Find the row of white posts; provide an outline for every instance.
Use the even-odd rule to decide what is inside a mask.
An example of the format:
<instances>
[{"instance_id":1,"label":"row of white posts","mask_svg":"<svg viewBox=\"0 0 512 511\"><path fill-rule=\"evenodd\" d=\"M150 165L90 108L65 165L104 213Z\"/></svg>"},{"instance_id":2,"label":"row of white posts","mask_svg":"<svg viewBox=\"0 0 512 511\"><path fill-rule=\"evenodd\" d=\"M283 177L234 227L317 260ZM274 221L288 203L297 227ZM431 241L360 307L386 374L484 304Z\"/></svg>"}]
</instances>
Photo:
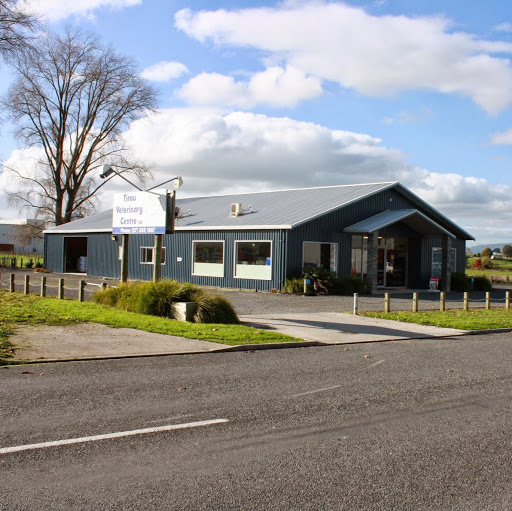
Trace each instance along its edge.
<instances>
[{"instance_id":1,"label":"row of white posts","mask_svg":"<svg viewBox=\"0 0 512 511\"><path fill-rule=\"evenodd\" d=\"M78 284L77 295L78 301L83 302L85 295L85 288L87 284L84 280L80 280ZM59 278L57 288L57 299L64 299L65 283L63 278ZM45 298L47 289L47 276L41 276L40 289L40 296ZM24 294L30 294L30 275L26 274L24 277L24 283L23 290ZM8 285L10 293L15 291L15 274L11 273L9 276L9 281ZM106 289L108 283L104 282L100 284L101 289ZM1 275L0 280L1 282Z\"/></svg>"},{"instance_id":2,"label":"row of white posts","mask_svg":"<svg viewBox=\"0 0 512 511\"><path fill-rule=\"evenodd\" d=\"M390 293L384 293L384 312L387 313L391 311L391 304ZM446 311L446 296L445 292L440 292L439 311ZM412 294L412 312L418 312L418 304L419 300L417 291ZM358 300L359 300L358 293L354 293L353 314L357 316L359 307ZM469 308L469 293L464 291L463 300L463 310L467 311ZM485 309L490 310L491 308L491 297L490 292L486 292L485 299ZM505 308L510 310L510 292L506 290L505 299Z\"/></svg>"}]
</instances>

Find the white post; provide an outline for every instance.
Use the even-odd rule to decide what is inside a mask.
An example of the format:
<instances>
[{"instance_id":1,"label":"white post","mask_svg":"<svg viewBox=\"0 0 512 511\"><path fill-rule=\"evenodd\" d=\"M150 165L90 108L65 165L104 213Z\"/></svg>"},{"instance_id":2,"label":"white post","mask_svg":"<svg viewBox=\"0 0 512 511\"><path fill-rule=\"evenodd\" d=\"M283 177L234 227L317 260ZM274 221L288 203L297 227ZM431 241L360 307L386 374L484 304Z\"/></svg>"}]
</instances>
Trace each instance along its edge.
<instances>
[{"instance_id":1,"label":"white post","mask_svg":"<svg viewBox=\"0 0 512 511\"><path fill-rule=\"evenodd\" d=\"M358 293L354 293L353 311L353 315L358 315Z\"/></svg>"}]
</instances>

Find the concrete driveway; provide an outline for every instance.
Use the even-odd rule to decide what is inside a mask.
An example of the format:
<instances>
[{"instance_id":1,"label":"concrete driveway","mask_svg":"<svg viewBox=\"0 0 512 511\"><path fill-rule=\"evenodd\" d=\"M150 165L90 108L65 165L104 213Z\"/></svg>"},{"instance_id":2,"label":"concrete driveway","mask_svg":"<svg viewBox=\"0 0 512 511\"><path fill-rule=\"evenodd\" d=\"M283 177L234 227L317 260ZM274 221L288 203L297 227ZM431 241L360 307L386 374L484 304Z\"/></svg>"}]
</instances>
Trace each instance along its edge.
<instances>
[{"instance_id":1,"label":"concrete driveway","mask_svg":"<svg viewBox=\"0 0 512 511\"><path fill-rule=\"evenodd\" d=\"M320 312L307 315L299 313L243 315L240 319L249 326L270 330L311 341L315 341L330 344L338 344L419 338L446 337L468 333L463 330L427 326L348 314L331 312Z\"/></svg>"}]
</instances>

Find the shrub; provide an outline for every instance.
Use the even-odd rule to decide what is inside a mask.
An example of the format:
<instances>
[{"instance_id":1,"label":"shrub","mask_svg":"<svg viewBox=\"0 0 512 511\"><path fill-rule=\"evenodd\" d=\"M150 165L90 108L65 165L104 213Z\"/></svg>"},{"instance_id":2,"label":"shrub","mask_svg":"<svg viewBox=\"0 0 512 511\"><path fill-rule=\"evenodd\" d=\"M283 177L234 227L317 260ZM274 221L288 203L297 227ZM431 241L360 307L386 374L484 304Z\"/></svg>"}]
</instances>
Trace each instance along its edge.
<instances>
[{"instance_id":1,"label":"shrub","mask_svg":"<svg viewBox=\"0 0 512 511\"><path fill-rule=\"evenodd\" d=\"M36 269L43 268L43 263L41 261L37 261L39 262L36 262L34 266Z\"/></svg>"},{"instance_id":2,"label":"shrub","mask_svg":"<svg viewBox=\"0 0 512 511\"><path fill-rule=\"evenodd\" d=\"M194 318L197 323L210 323L233 324L239 323L238 317L233 307L229 301L223 297L216 295L203 292L195 294L196 312Z\"/></svg>"},{"instance_id":3,"label":"shrub","mask_svg":"<svg viewBox=\"0 0 512 511\"><path fill-rule=\"evenodd\" d=\"M320 267L314 267L312 266L303 268L302 273L303 273L303 277L310 280L313 286L313 290L317 293L325 294L329 292L335 278L335 274L331 271Z\"/></svg>"},{"instance_id":4,"label":"shrub","mask_svg":"<svg viewBox=\"0 0 512 511\"><path fill-rule=\"evenodd\" d=\"M282 292L288 294L303 294L304 290L304 277L291 277L285 280L283 287Z\"/></svg>"},{"instance_id":5,"label":"shrub","mask_svg":"<svg viewBox=\"0 0 512 511\"><path fill-rule=\"evenodd\" d=\"M451 291L464 292L471 291L472 287L471 285L471 281L465 274L461 273L451 273Z\"/></svg>"},{"instance_id":6,"label":"shrub","mask_svg":"<svg viewBox=\"0 0 512 511\"><path fill-rule=\"evenodd\" d=\"M124 283L117 287L111 287L94 294L94 302L133 312L175 319L175 302L196 302L195 322L236 323L240 322L230 302L222 297L208 294L197 286L190 283L182 283L172 280L162 280L158 282L136 282Z\"/></svg>"},{"instance_id":7,"label":"shrub","mask_svg":"<svg viewBox=\"0 0 512 511\"><path fill-rule=\"evenodd\" d=\"M30 269L34 266L34 263L32 258L30 258L25 264L25 268Z\"/></svg>"},{"instance_id":8,"label":"shrub","mask_svg":"<svg viewBox=\"0 0 512 511\"><path fill-rule=\"evenodd\" d=\"M478 291L491 291L492 289L492 285L490 281L490 280L483 276L479 277L474 277L473 280L473 290Z\"/></svg>"},{"instance_id":9,"label":"shrub","mask_svg":"<svg viewBox=\"0 0 512 511\"><path fill-rule=\"evenodd\" d=\"M364 282L361 278L352 276L338 279L333 279L331 293L335 295L351 295L355 293L363 294L367 292L366 284Z\"/></svg>"},{"instance_id":10,"label":"shrub","mask_svg":"<svg viewBox=\"0 0 512 511\"><path fill-rule=\"evenodd\" d=\"M483 270L484 268L483 263L481 258L478 258L473 262L472 267L478 270Z\"/></svg>"}]
</instances>

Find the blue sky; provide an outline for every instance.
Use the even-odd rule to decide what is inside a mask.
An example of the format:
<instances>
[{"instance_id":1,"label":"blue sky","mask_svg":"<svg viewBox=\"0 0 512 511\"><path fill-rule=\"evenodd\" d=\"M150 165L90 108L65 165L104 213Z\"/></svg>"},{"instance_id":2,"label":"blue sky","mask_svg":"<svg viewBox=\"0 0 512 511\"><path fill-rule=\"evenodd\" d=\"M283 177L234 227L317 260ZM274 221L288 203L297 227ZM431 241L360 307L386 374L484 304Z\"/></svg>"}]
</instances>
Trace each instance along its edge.
<instances>
[{"instance_id":1,"label":"blue sky","mask_svg":"<svg viewBox=\"0 0 512 511\"><path fill-rule=\"evenodd\" d=\"M46 17L49 29L60 31L68 24L79 24L139 63L141 73L160 90L159 111L146 120L135 123L125 135L137 154L151 164L156 182L181 174L186 182L179 193L185 196L368 182L399 181L474 235L479 243L512 242L512 4L508 2L388 0L374 1L259 1L89 0L85 1L29 0ZM0 158L21 164L28 153L9 137L9 128L3 125ZM111 193L120 191L125 184L111 181L97 209L110 208ZM19 211L7 207L0 190L0 217L17 217ZM9 85L9 68L1 66L1 91ZM9 185L0 175L0 187Z\"/></svg>"}]
</instances>

